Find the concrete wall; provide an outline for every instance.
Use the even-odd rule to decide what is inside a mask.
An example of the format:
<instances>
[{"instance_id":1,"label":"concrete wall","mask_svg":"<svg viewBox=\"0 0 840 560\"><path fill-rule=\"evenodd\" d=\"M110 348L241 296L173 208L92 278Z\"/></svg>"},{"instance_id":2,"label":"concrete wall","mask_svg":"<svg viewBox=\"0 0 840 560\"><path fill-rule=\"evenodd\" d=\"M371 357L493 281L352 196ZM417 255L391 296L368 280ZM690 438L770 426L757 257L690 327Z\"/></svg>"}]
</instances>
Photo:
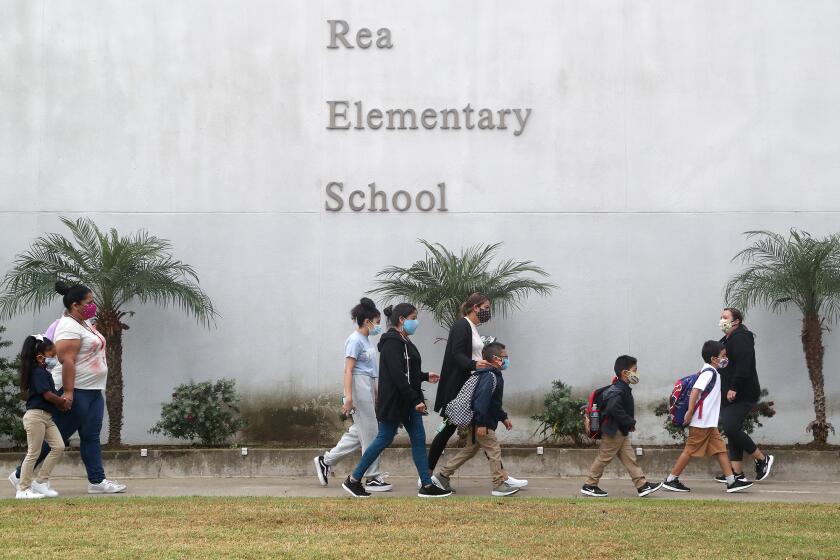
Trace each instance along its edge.
<instances>
[{"instance_id":1,"label":"concrete wall","mask_svg":"<svg viewBox=\"0 0 840 560\"><path fill-rule=\"evenodd\" d=\"M626 352L640 357L640 442L666 441L647 405L667 395L675 378L697 367L702 340L716 336L723 283L738 267L728 261L744 244L744 230L801 227L819 235L837 230L840 74L838 70L840 5L829 1L675 2L464 2L150 1L141 3L4 0L0 13L0 272L40 233L61 231L57 216L87 216L127 233L141 227L175 242L176 256L194 265L222 314L216 329L204 330L175 310L136 305L125 340L125 441L144 442L173 386L184 380L235 377L256 415L314 395L339 393L343 341L352 328L347 312L385 265L410 263L422 255L417 237L454 247L503 240L505 256L536 261L561 288L549 299L530 299L522 312L482 329L509 343L512 360L508 393L527 414L556 377L585 390L607 381L614 356ZM756 310L747 322L758 333L759 373L780 411L758 438L779 443L809 440L803 428L812 417L810 388L800 347L796 312L775 316ZM533 113L522 136L496 131L327 131L327 99L361 100L373 108L528 107ZM323 190L329 181L415 192L446 182L449 213L328 213ZM328 50L328 19L346 19L353 29L389 27L393 49ZM838 419L838 334L827 334L826 381L833 421ZM417 338L428 368L438 369L444 347L432 341L444 333L425 315ZM43 329L61 311L58 301L50 311L8 321L10 339ZM514 439L526 439L530 428L520 419Z\"/></svg>"}]
</instances>

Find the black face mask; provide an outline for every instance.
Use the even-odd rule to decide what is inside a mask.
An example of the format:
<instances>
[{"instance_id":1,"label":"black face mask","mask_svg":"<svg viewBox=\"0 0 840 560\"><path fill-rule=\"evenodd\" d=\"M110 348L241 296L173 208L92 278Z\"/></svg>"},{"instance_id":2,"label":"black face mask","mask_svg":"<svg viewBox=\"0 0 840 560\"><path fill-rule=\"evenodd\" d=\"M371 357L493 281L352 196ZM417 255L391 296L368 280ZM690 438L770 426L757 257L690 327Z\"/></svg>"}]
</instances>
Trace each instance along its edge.
<instances>
[{"instance_id":1,"label":"black face mask","mask_svg":"<svg viewBox=\"0 0 840 560\"><path fill-rule=\"evenodd\" d=\"M477 313L477 317L480 323L486 323L491 320L492 314L490 309L479 309Z\"/></svg>"}]
</instances>

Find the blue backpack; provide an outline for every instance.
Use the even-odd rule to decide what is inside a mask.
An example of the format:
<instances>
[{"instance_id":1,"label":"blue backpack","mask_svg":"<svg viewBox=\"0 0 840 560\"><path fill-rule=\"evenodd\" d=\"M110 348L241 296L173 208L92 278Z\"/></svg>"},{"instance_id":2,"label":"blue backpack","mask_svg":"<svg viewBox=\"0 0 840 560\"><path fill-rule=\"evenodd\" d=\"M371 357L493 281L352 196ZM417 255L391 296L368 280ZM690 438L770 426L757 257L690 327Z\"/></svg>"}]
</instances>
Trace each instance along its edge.
<instances>
[{"instance_id":1,"label":"blue backpack","mask_svg":"<svg viewBox=\"0 0 840 560\"><path fill-rule=\"evenodd\" d=\"M700 375L706 371L712 371L713 375L711 380L702 392L696 405L697 418L702 418L703 402L710 392L714 389L717 379L717 374L715 370L711 368L706 368L698 373L684 377L676 381L674 388L669 399L668 414L671 422L678 427L684 427L685 416L688 409L691 392Z\"/></svg>"}]
</instances>

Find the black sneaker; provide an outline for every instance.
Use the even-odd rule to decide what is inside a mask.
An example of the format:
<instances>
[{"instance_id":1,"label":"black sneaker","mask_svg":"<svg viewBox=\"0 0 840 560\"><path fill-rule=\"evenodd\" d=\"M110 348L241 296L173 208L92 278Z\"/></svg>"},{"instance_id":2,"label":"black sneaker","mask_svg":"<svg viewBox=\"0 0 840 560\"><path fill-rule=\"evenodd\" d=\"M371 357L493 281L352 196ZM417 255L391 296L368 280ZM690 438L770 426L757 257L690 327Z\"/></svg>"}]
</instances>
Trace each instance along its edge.
<instances>
[{"instance_id":1,"label":"black sneaker","mask_svg":"<svg viewBox=\"0 0 840 560\"><path fill-rule=\"evenodd\" d=\"M386 492L392 490L393 486L384 479L388 477L387 473L369 479L365 485L365 489L370 492Z\"/></svg>"},{"instance_id":2,"label":"black sneaker","mask_svg":"<svg viewBox=\"0 0 840 560\"><path fill-rule=\"evenodd\" d=\"M588 485L584 484L581 489L581 493L584 495L594 497L608 497L608 493L597 486L593 485Z\"/></svg>"},{"instance_id":3,"label":"black sneaker","mask_svg":"<svg viewBox=\"0 0 840 560\"><path fill-rule=\"evenodd\" d=\"M746 489L752 486L753 482L746 480L736 480L731 484L727 484L726 491L728 493L733 493L741 491Z\"/></svg>"},{"instance_id":4,"label":"black sneaker","mask_svg":"<svg viewBox=\"0 0 840 560\"><path fill-rule=\"evenodd\" d=\"M315 466L315 471L321 486L328 486L328 481L330 468L324 461L323 455L313 458L313 462Z\"/></svg>"},{"instance_id":5,"label":"black sneaker","mask_svg":"<svg viewBox=\"0 0 840 560\"><path fill-rule=\"evenodd\" d=\"M343 490L344 489L353 496L359 498L367 498L371 496L371 494L367 492L361 482L362 481L354 481L348 476L342 485Z\"/></svg>"},{"instance_id":6,"label":"black sneaker","mask_svg":"<svg viewBox=\"0 0 840 560\"><path fill-rule=\"evenodd\" d=\"M438 498L450 496L452 492L443 489L434 484L430 484L419 489L418 493L418 497L423 498Z\"/></svg>"},{"instance_id":7,"label":"black sneaker","mask_svg":"<svg viewBox=\"0 0 840 560\"><path fill-rule=\"evenodd\" d=\"M765 459L761 461L755 461L756 469L756 481L762 481L767 478L770 474L772 467L774 463L774 455L765 455Z\"/></svg>"},{"instance_id":8,"label":"black sneaker","mask_svg":"<svg viewBox=\"0 0 840 560\"><path fill-rule=\"evenodd\" d=\"M725 475L717 475L714 480L719 483L727 484L726 477ZM741 473L734 473L735 480L746 480L745 474Z\"/></svg>"},{"instance_id":9,"label":"black sneaker","mask_svg":"<svg viewBox=\"0 0 840 560\"><path fill-rule=\"evenodd\" d=\"M647 482L641 487L637 488L638 496L640 497L644 497L658 490L662 487L662 483L656 484Z\"/></svg>"},{"instance_id":10,"label":"black sneaker","mask_svg":"<svg viewBox=\"0 0 840 560\"><path fill-rule=\"evenodd\" d=\"M680 482L678 478L674 478L672 481L668 482L667 480L663 483L662 487L667 490L671 491L680 492L690 492L690 488L687 487Z\"/></svg>"}]
</instances>

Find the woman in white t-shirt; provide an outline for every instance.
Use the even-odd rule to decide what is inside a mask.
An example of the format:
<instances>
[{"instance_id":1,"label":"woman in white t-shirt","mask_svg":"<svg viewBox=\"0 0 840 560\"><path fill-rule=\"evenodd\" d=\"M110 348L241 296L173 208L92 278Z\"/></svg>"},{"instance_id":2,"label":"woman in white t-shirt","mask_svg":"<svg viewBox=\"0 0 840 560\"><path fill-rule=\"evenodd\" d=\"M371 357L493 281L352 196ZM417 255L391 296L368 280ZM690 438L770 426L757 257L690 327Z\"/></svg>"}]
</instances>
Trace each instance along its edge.
<instances>
[{"instance_id":1,"label":"woman in white t-shirt","mask_svg":"<svg viewBox=\"0 0 840 560\"><path fill-rule=\"evenodd\" d=\"M450 329L444 354L440 380L435 403L434 410L443 416L446 405L455 398L472 372L493 366L482 358L483 343L476 326L488 322L492 316L490 298L480 293L473 293L461 304L460 311L462 318L457 320ZM429 449L429 468L433 470L444 450L446 444L456 431L456 425L447 423L436 435Z\"/></svg>"},{"instance_id":2,"label":"woman in white t-shirt","mask_svg":"<svg viewBox=\"0 0 840 560\"><path fill-rule=\"evenodd\" d=\"M56 282L55 289L62 296L66 311L56 327L53 341L57 350L58 364L51 371L54 383L60 394L70 402L70 410L56 413L54 420L66 444L74 433L78 432L80 441L80 454L86 469L89 483L87 492L94 494L123 492L127 486L106 479L103 466L100 439L105 407L103 393L107 380L106 341L90 320L96 316L97 310L91 290L83 285L68 286L62 282ZM49 447L44 444L39 463L48 453ZM18 471L9 476L19 476Z\"/></svg>"},{"instance_id":3,"label":"woman in white t-shirt","mask_svg":"<svg viewBox=\"0 0 840 560\"><path fill-rule=\"evenodd\" d=\"M380 334L381 330L380 322L381 316L373 301L368 298L363 298L351 311L351 318L358 326L346 339L344 353L343 414L352 415L353 423L337 444L330 451L313 459L316 474L321 485L326 487L330 474L330 467L349 455L359 450L363 453L378 434L378 423L375 410L375 402L377 391L378 367L378 355L374 345L369 338ZM365 490L381 492L392 490L392 485L384 480L377 458L366 471Z\"/></svg>"}]
</instances>

